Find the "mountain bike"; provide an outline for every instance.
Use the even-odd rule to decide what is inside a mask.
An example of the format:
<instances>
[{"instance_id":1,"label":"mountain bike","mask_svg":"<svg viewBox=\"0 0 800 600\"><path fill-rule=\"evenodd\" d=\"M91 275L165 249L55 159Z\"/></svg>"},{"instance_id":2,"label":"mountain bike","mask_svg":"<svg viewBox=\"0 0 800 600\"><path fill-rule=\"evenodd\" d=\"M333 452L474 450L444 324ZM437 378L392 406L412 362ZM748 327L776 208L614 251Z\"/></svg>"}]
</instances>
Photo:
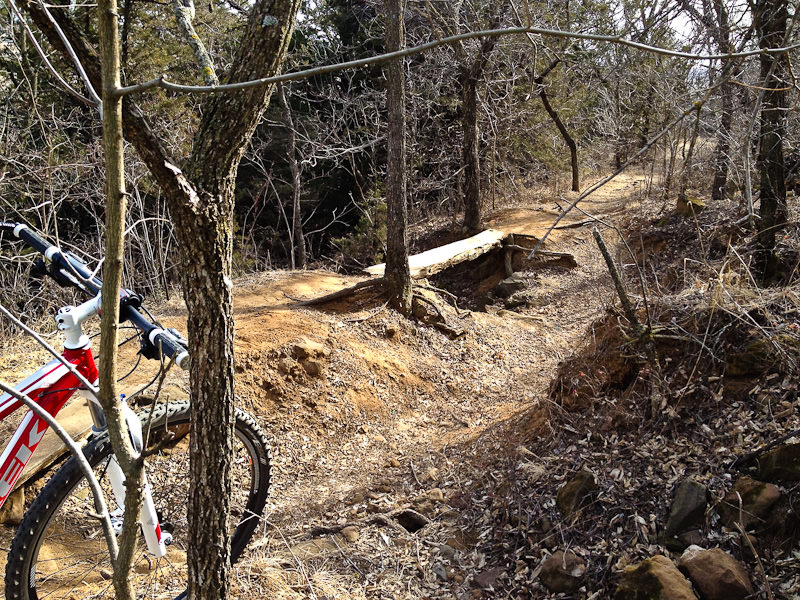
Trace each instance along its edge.
<instances>
[{"instance_id":1,"label":"mountain bike","mask_svg":"<svg viewBox=\"0 0 800 600\"><path fill-rule=\"evenodd\" d=\"M5 579L6 600L113 598L109 552L86 479L75 458L70 456L41 489L25 513L9 550ZM147 483L140 518L141 532L130 577L137 598L181 599L186 595L187 505L189 494L189 402L149 402L138 415L120 398L135 449L146 452L145 470ZM86 398L93 427L82 450L101 486L112 517L112 525L119 534L125 493L124 476L112 451L103 410L79 379L61 360L53 360L13 387L55 416L74 395ZM88 336L83 331L83 324L99 314L101 282L76 255L50 244L23 223L0 223L0 237L10 234L44 256L37 269L63 286L75 287L90 299L79 305L60 308L55 319L65 338L62 358L89 382L96 385L98 374ZM266 436L252 417L236 409L230 525L232 563L239 558L256 529L266 503L270 479L271 456ZM182 368L188 368L189 358L187 341L175 330L162 327L143 306L141 296L124 289L120 299L120 323L128 322L137 330L141 356L164 363L167 358ZM0 456L0 507L6 501L49 426L29 409ZM23 404L9 393L0 395L0 420L5 419Z\"/></svg>"}]
</instances>

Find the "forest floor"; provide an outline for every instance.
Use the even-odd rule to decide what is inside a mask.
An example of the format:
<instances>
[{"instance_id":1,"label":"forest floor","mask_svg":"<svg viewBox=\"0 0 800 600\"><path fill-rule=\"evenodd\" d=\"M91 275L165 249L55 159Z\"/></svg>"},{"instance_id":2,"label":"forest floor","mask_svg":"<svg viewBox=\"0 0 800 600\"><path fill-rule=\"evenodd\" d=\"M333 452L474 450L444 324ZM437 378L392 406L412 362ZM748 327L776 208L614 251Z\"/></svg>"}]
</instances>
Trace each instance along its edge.
<instances>
[{"instance_id":1,"label":"forest floor","mask_svg":"<svg viewBox=\"0 0 800 600\"><path fill-rule=\"evenodd\" d=\"M778 422L769 415L758 437L732 429L733 439L694 439L694 428L681 421L629 405L637 394L604 394L601 389L621 367L617 315L608 311L617 301L608 272L591 234L591 225L555 230L544 248L573 254L576 265L555 261L525 264L521 273L527 285L525 304L510 310L492 291L505 274L489 262L467 269L479 275L466 285L469 272L439 276L420 292L436 303L456 337L397 314L369 291L314 308L299 303L362 280L325 271L271 272L238 279L235 292L237 397L240 407L254 414L270 437L274 454L273 485L267 512L246 557L236 566L235 597L282 599L556 598L601 598L613 595L615 574L627 564L665 550L657 538L658 522L665 519L674 485L680 476L697 472L718 496L732 478L719 465L742 446L799 426L796 411ZM641 206L645 178L634 174L616 178L580 206L608 222L632 226L631 214L657 214L663 207ZM552 197L530 197L488 214L488 227L540 237L573 195L564 193L557 201ZM586 583L570 596L550 594L537 578L542 560L557 549L573 548L588 564ZM581 467L592 471L602 491L596 508L570 519L559 517L555 491ZM569 371L570 358L603 340L619 342L608 362ZM775 595L797 583L800 561L788 554L786 566L771 574ZM0 369L0 380L37 359L25 345L8 351ZM734 407L735 419L716 411L711 416L728 421L710 428L734 428L757 418L743 405ZM157 317L180 328L185 309L175 300L158 308ZM567 377L576 398L594 385L592 402L566 402L555 392ZM174 396L186 391L186 378L176 377L166 387ZM448 289L461 299L457 308L432 287ZM438 246L437 235L427 234L426 247ZM585 215L573 214L563 224L585 221ZM695 373L683 379L683 399ZM610 246L617 242L612 230L604 230ZM301 364L297 348L312 355Z\"/></svg>"}]
</instances>

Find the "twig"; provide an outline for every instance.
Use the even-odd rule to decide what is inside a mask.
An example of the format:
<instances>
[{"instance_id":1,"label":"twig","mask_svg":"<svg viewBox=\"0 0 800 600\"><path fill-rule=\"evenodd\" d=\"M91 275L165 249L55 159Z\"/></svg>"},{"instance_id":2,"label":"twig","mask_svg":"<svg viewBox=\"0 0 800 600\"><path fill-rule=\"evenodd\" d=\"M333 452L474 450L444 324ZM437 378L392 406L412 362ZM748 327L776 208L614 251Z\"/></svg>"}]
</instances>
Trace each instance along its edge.
<instances>
[{"instance_id":1,"label":"twig","mask_svg":"<svg viewBox=\"0 0 800 600\"><path fill-rule=\"evenodd\" d=\"M737 458L730 464L729 469L737 469L751 462L762 454L766 452L787 440L800 434L800 429L797 429L770 442L764 446L754 451Z\"/></svg>"},{"instance_id":2,"label":"twig","mask_svg":"<svg viewBox=\"0 0 800 600\"><path fill-rule=\"evenodd\" d=\"M733 523L756 560L756 568L763 581L768 600L774 600L774 596L772 592L771 587L760 557L755 548L751 540L749 535L745 532L743 527L740 522Z\"/></svg>"},{"instance_id":3,"label":"twig","mask_svg":"<svg viewBox=\"0 0 800 600\"><path fill-rule=\"evenodd\" d=\"M613 260L598 229L594 227L592 233L606 263L622 305L625 315L638 337L642 336L644 330L635 313L633 306L621 280L619 273Z\"/></svg>"}]
</instances>

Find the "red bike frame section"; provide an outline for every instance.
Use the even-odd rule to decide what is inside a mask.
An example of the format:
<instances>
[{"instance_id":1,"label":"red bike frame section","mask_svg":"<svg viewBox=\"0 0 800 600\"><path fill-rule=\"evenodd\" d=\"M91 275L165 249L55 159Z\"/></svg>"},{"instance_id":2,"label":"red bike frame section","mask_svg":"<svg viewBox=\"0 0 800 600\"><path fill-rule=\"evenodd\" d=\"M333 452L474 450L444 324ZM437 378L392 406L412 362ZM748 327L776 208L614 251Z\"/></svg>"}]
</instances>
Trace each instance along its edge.
<instances>
[{"instance_id":1,"label":"red bike frame section","mask_svg":"<svg viewBox=\"0 0 800 600\"><path fill-rule=\"evenodd\" d=\"M0 508L4 504L23 472L34 451L42 439L48 428L48 424L29 409L0 457ZM82 382L57 358L46 365L17 385L14 389L34 401L50 414L55 417L75 392L83 388ZM91 347L73 349L65 349L62 354L63 358L74 366L76 370L90 382L97 381L98 374ZM0 396L0 422L24 404L10 394L5 393Z\"/></svg>"}]
</instances>

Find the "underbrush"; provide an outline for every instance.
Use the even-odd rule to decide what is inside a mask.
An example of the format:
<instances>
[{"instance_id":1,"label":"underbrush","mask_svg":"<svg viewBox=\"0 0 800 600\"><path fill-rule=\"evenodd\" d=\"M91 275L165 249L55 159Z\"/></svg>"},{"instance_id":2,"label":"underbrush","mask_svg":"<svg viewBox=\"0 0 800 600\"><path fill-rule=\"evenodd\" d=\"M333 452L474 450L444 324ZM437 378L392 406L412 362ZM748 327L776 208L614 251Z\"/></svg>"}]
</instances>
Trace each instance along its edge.
<instances>
[{"instance_id":1,"label":"underbrush","mask_svg":"<svg viewBox=\"0 0 800 600\"><path fill-rule=\"evenodd\" d=\"M587 565L579 598L612 597L623 567L658 554L679 557L681 552L667 544L663 534L676 486L689 477L707 487L711 499L698 543L708 548L718 546L746 564L759 597L793 598L800 583L800 513L800 486L790 482L781 487L783 499L771 518L758 529L754 548L739 532L722 526L714 507L751 463L740 460L773 443L800 433L798 361L800 357L800 235L794 225L783 230L779 248L780 280L767 285L760 284L755 273L752 234L735 226L732 207L720 206L688 219L675 216L630 218L619 225L629 248L622 246L616 257L645 333L640 337L621 309L611 308L593 324L574 354L560 364L546 399L517 424L522 444L504 460L503 494L488 498L476 490L475 519L494 519L493 557L507 570L501 586L508 597L551 597L537 577L544 559L557 550L573 550ZM598 485L595 499L576 514L566 517L556 503L557 494L578 471L589 471Z\"/></svg>"}]
</instances>

